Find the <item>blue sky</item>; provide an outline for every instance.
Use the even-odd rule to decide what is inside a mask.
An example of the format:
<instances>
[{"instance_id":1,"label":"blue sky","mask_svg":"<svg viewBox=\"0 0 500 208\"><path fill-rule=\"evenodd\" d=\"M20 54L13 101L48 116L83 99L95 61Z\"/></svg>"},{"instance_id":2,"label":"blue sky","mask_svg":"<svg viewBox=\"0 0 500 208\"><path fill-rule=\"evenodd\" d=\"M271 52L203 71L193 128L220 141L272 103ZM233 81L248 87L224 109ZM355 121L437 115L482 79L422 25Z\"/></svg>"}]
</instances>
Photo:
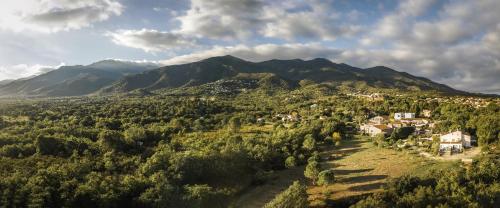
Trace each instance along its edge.
<instances>
[{"instance_id":1,"label":"blue sky","mask_svg":"<svg viewBox=\"0 0 500 208\"><path fill-rule=\"evenodd\" d=\"M360 67L383 65L441 82L459 89L477 92L500 93L500 1L494 0L471 1L467 0L440 1L436 0L356 0L266 0L90 0L83 1L62 0L7 0L0 9L0 79L14 79L44 73L44 68L64 65L87 64L108 58L128 60L157 62L166 65L190 62L214 56L230 54L252 61L261 61L274 58L285 59L322 57Z\"/></svg>"}]
</instances>

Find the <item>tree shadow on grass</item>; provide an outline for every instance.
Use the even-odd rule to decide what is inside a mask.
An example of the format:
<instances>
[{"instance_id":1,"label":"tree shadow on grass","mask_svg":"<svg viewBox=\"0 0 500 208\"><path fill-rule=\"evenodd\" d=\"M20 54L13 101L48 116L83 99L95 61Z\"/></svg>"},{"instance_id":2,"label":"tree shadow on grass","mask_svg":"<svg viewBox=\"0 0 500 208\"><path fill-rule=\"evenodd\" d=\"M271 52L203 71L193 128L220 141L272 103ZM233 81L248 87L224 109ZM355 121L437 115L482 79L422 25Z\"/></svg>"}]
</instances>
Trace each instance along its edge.
<instances>
[{"instance_id":1,"label":"tree shadow on grass","mask_svg":"<svg viewBox=\"0 0 500 208\"><path fill-rule=\"evenodd\" d=\"M353 170L343 169L335 169L334 172L336 175L347 175L355 173L359 173L368 172L374 170L373 168L368 168L366 169L357 169Z\"/></svg>"},{"instance_id":2,"label":"tree shadow on grass","mask_svg":"<svg viewBox=\"0 0 500 208\"><path fill-rule=\"evenodd\" d=\"M386 184L383 182L376 182L378 183L373 183L361 185L349 187L348 190L353 191L369 191L379 189Z\"/></svg>"},{"instance_id":3,"label":"tree shadow on grass","mask_svg":"<svg viewBox=\"0 0 500 208\"><path fill-rule=\"evenodd\" d=\"M326 201L327 207L344 208L344 207L347 208L361 200L373 194L369 193L364 193L366 194L355 195L334 200L329 199Z\"/></svg>"},{"instance_id":4,"label":"tree shadow on grass","mask_svg":"<svg viewBox=\"0 0 500 208\"><path fill-rule=\"evenodd\" d=\"M367 175L363 176L357 176L345 178L338 182L350 184L355 183L362 183L374 181L380 180L384 179L388 177L388 175Z\"/></svg>"},{"instance_id":5,"label":"tree shadow on grass","mask_svg":"<svg viewBox=\"0 0 500 208\"><path fill-rule=\"evenodd\" d=\"M340 150L337 151L337 154L342 154L344 156L348 156L346 155L352 154L366 149L368 148L359 147L355 147L357 148L351 148Z\"/></svg>"}]
</instances>

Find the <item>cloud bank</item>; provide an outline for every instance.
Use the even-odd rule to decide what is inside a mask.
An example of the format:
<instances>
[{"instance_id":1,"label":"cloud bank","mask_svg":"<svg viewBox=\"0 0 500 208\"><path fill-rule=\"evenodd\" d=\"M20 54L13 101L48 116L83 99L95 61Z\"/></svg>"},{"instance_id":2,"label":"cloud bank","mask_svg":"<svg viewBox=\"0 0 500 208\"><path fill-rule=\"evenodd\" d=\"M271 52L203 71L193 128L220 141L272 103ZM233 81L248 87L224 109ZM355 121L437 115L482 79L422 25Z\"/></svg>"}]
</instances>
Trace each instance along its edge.
<instances>
[{"instance_id":1,"label":"cloud bank","mask_svg":"<svg viewBox=\"0 0 500 208\"><path fill-rule=\"evenodd\" d=\"M116 0L87 0L83 1L67 0L18 0L16 1L10 1L2 2L0 9L0 29L9 30L18 32L23 31L32 31L48 33L78 29L91 26L94 23L103 21L108 19L112 16L120 16L123 10L123 5Z\"/></svg>"}]
</instances>

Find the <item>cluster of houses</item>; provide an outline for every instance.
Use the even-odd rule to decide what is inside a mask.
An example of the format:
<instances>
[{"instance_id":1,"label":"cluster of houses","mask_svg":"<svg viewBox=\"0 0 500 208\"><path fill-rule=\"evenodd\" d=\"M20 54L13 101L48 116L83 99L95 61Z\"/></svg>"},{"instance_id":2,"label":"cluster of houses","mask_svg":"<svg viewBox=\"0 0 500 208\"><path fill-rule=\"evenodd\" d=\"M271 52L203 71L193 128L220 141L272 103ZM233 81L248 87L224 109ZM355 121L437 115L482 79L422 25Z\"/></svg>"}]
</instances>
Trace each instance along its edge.
<instances>
[{"instance_id":1,"label":"cluster of houses","mask_svg":"<svg viewBox=\"0 0 500 208\"><path fill-rule=\"evenodd\" d=\"M390 120L388 116L377 116L369 119L367 123L360 126L361 132L369 135L374 136L378 134L384 134L388 135L396 128L405 127L410 126L415 127L415 131L416 135L426 133L424 130L426 126L433 125L427 119L423 118L416 118L415 113L411 113L405 112L401 113L399 112L394 114L393 121Z\"/></svg>"},{"instance_id":2,"label":"cluster of houses","mask_svg":"<svg viewBox=\"0 0 500 208\"><path fill-rule=\"evenodd\" d=\"M484 98L476 97L437 97L433 98L426 98L426 102L436 101L440 103L452 103L469 105L475 108L479 108L487 106L488 104L492 102L497 102L498 104L498 100L496 101Z\"/></svg>"},{"instance_id":3,"label":"cluster of houses","mask_svg":"<svg viewBox=\"0 0 500 208\"><path fill-rule=\"evenodd\" d=\"M373 93L367 94L360 92L356 92L352 93L349 93L345 95L357 97L360 98L362 98L373 101L378 101L383 100L385 99L385 95L380 93Z\"/></svg>"},{"instance_id":4,"label":"cluster of houses","mask_svg":"<svg viewBox=\"0 0 500 208\"><path fill-rule=\"evenodd\" d=\"M415 113L399 112L394 114L393 120L386 116L376 116L369 119L367 123L361 125L359 130L363 133L373 137L380 134L389 135L397 128L404 127L415 127L414 135L432 134L430 129L435 125L425 118L416 118ZM455 131L447 134L439 135L440 140L440 144L439 148L442 153L448 151L453 152L462 152L466 148L470 148L472 143L474 141L471 136L461 131ZM430 111L423 111L422 113L424 117L430 117ZM432 141L432 137L423 139Z\"/></svg>"}]
</instances>

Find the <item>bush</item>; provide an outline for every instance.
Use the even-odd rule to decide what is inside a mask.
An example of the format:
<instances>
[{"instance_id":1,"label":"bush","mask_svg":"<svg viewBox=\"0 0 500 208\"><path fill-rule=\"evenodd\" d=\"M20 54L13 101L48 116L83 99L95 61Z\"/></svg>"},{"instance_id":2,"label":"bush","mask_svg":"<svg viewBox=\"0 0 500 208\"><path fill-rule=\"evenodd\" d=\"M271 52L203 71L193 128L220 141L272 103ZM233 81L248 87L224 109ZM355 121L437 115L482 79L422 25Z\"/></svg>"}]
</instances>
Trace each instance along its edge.
<instances>
[{"instance_id":1,"label":"bush","mask_svg":"<svg viewBox=\"0 0 500 208\"><path fill-rule=\"evenodd\" d=\"M305 186L300 184L298 181L295 181L288 189L279 194L270 202L265 205L264 208L304 208L308 207L308 197Z\"/></svg>"},{"instance_id":2,"label":"bush","mask_svg":"<svg viewBox=\"0 0 500 208\"><path fill-rule=\"evenodd\" d=\"M294 156L288 156L290 157L286 158L285 163L285 167L290 168L297 166L297 162Z\"/></svg>"},{"instance_id":3,"label":"bush","mask_svg":"<svg viewBox=\"0 0 500 208\"><path fill-rule=\"evenodd\" d=\"M317 185L328 185L334 183L335 179L335 175L332 169L328 169L330 170L326 170L322 171L318 174L318 178Z\"/></svg>"},{"instance_id":4,"label":"bush","mask_svg":"<svg viewBox=\"0 0 500 208\"><path fill-rule=\"evenodd\" d=\"M315 149L316 149L316 142L314 138L313 139L312 135L308 134L305 139L303 143L303 148L306 150L311 151Z\"/></svg>"},{"instance_id":5,"label":"bush","mask_svg":"<svg viewBox=\"0 0 500 208\"><path fill-rule=\"evenodd\" d=\"M313 184L315 184L318 177L318 175L321 170L320 164L318 162L314 161L308 163L304 172L305 177L306 177L312 180L313 182Z\"/></svg>"}]
</instances>

